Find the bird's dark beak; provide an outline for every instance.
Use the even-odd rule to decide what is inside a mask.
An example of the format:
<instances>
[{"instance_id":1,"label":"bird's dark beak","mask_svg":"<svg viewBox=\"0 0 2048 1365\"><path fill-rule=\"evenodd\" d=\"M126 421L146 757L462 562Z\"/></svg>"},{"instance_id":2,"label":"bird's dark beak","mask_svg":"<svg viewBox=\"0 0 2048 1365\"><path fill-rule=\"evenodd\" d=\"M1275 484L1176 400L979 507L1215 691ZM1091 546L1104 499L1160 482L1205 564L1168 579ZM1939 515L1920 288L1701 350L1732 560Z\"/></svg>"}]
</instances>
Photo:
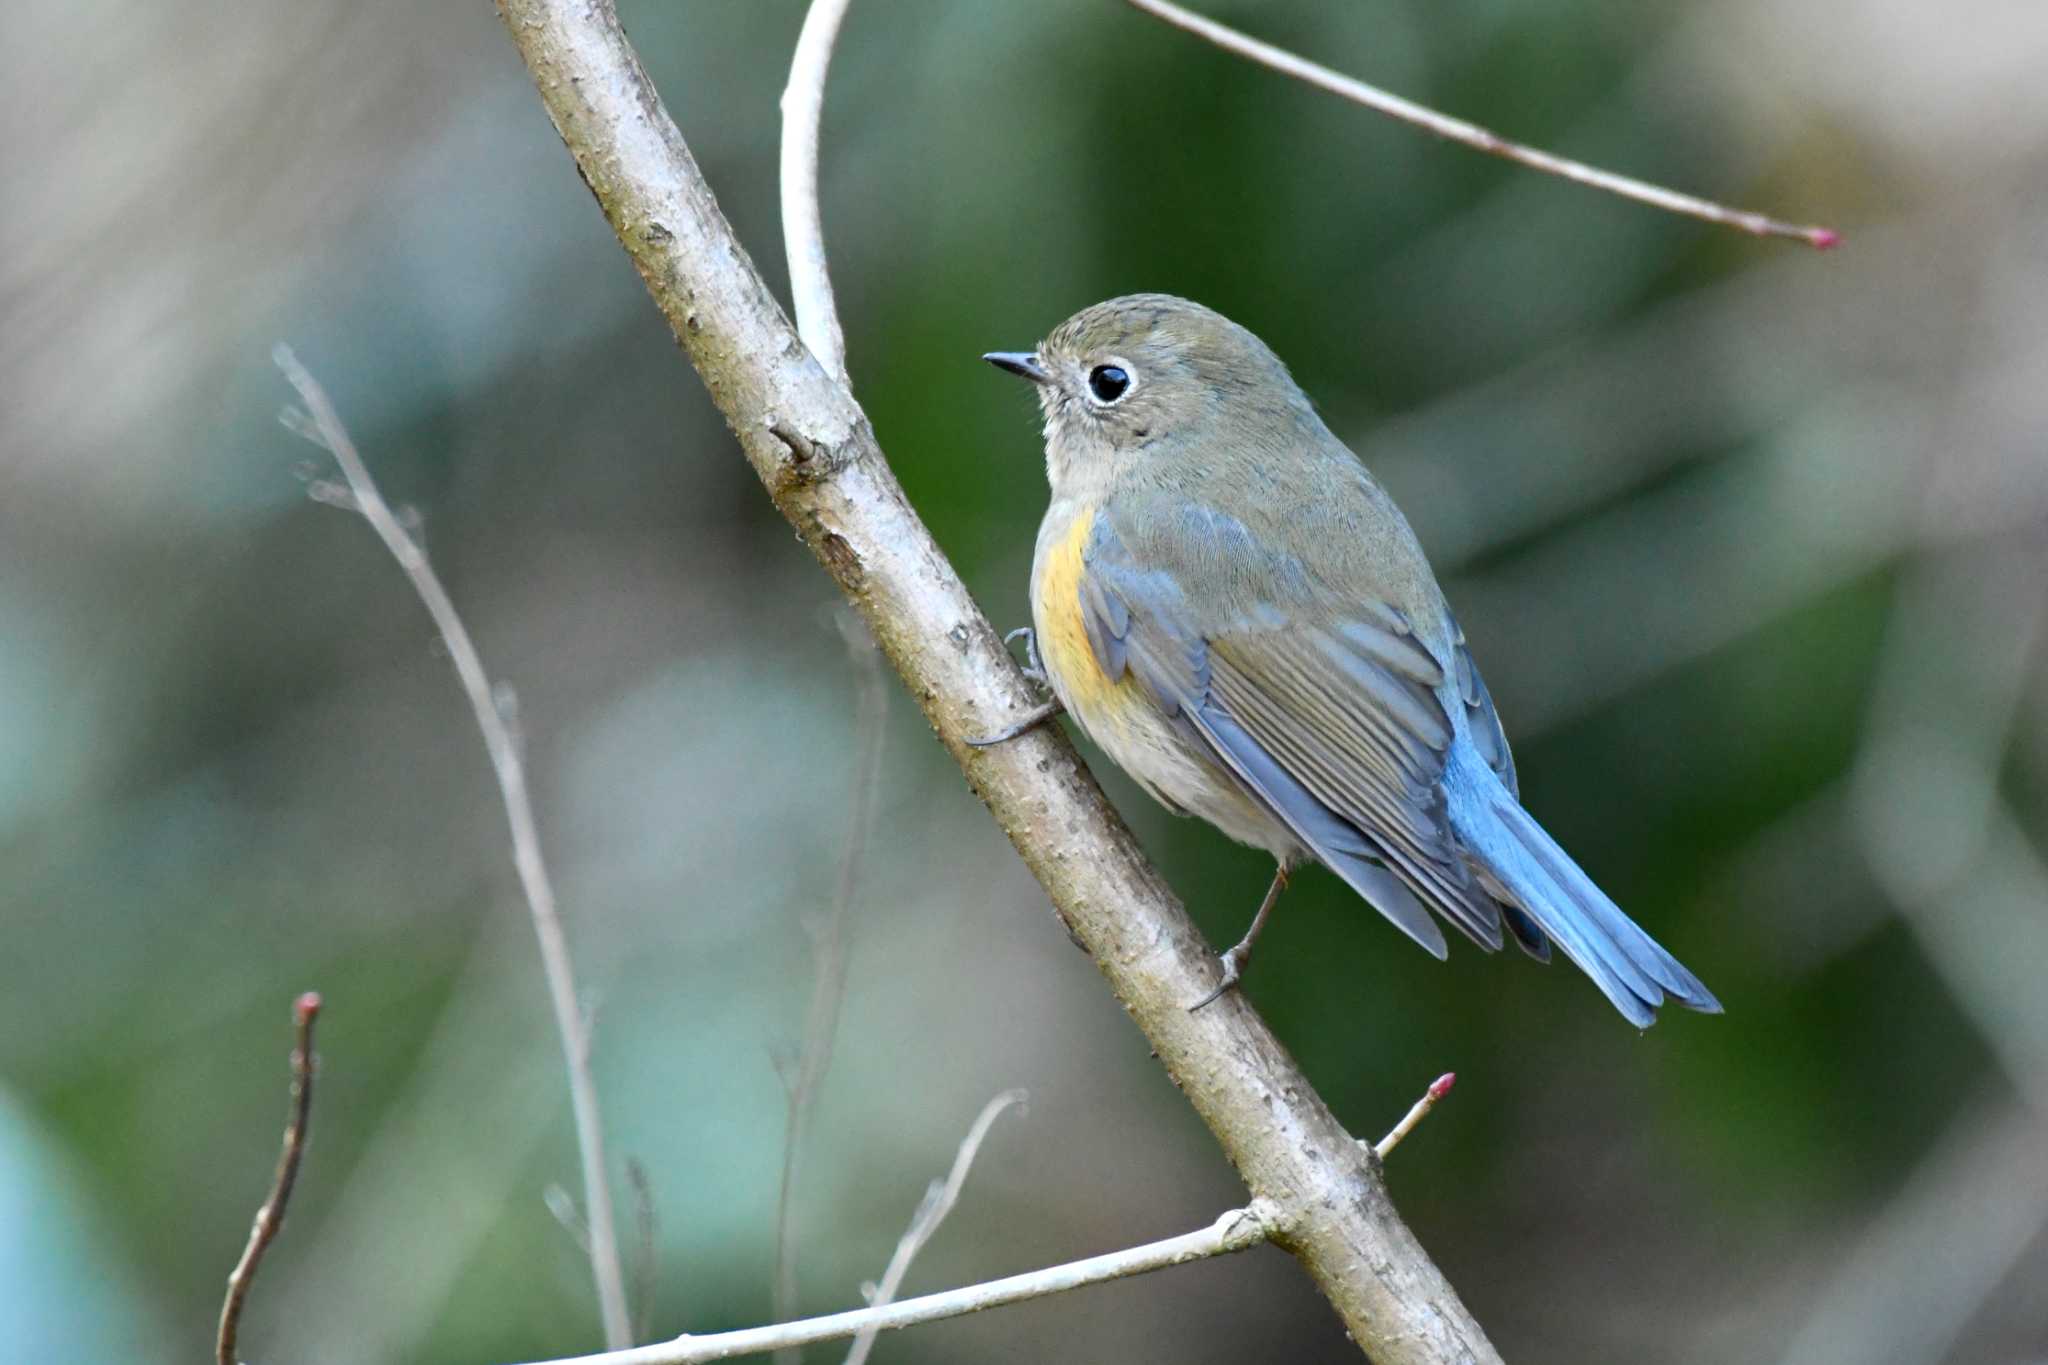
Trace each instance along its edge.
<instances>
[{"instance_id":1,"label":"bird's dark beak","mask_svg":"<svg viewBox=\"0 0 2048 1365\"><path fill-rule=\"evenodd\" d=\"M1052 378L1040 364L1034 352L990 352L981 357L998 368L1041 385L1050 384Z\"/></svg>"}]
</instances>

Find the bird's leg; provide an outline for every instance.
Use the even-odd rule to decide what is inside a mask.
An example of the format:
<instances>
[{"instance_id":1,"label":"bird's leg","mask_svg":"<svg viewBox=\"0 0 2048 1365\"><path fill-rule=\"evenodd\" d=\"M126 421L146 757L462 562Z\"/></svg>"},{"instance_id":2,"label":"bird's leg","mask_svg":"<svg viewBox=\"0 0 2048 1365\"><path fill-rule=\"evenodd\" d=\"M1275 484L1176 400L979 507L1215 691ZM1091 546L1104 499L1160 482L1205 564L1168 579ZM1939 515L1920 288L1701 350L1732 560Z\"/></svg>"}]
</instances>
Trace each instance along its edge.
<instances>
[{"instance_id":1,"label":"bird's leg","mask_svg":"<svg viewBox=\"0 0 2048 1365\"><path fill-rule=\"evenodd\" d=\"M1053 698L1035 708L1019 721L994 734L968 738L964 741L969 747L986 748L1014 738L1060 714L1063 708L1059 700ZM1023 676L1041 687L1048 685L1048 677L1040 659L1034 630L1029 626L1010 631L1004 638L1005 648L1021 635L1026 641L1026 661L1021 669Z\"/></svg>"},{"instance_id":2,"label":"bird's leg","mask_svg":"<svg viewBox=\"0 0 2048 1365\"><path fill-rule=\"evenodd\" d=\"M1248 962L1252 948L1289 880L1289 865L1284 860L1277 865L1275 875L1248 929L1240 941L1219 956L1223 978L1215 988L1188 1007L1190 1012L1197 1011L1216 1000L1239 982L1243 968Z\"/></svg>"}]
</instances>

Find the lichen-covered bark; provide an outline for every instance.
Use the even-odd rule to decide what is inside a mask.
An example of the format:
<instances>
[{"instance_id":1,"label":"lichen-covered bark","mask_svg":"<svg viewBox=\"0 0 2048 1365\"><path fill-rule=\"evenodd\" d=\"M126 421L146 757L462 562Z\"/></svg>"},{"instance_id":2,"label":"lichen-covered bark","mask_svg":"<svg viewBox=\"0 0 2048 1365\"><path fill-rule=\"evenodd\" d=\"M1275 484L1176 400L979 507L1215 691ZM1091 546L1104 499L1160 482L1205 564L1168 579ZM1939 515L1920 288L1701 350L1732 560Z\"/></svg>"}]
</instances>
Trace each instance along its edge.
<instances>
[{"instance_id":1,"label":"lichen-covered bark","mask_svg":"<svg viewBox=\"0 0 2048 1365\"><path fill-rule=\"evenodd\" d=\"M1374 1158L1343 1129L1257 1014L1235 993L1195 1015L1184 1008L1214 981L1210 950L1056 726L985 751L966 747L962 737L994 731L1033 702L998 638L902 493L857 403L813 360L735 237L605 0L499 0L499 9L577 166L772 498L866 620L880 645L971 783L1254 1193L1277 1205L1286 1231L1276 1239L1302 1261L1366 1353L1379 1364L1497 1361L1482 1332L1390 1204Z\"/></svg>"}]
</instances>

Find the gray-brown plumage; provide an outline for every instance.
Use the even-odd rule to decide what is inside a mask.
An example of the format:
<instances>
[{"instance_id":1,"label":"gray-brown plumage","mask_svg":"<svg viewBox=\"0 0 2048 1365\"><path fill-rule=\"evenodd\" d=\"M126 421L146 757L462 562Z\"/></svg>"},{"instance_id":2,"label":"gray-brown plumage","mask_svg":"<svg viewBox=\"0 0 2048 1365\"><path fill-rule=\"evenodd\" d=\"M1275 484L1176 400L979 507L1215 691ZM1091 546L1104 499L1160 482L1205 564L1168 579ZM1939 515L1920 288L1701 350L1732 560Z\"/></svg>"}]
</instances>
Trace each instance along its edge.
<instances>
[{"instance_id":1,"label":"gray-brown plumage","mask_svg":"<svg viewBox=\"0 0 2048 1365\"><path fill-rule=\"evenodd\" d=\"M1091 307L1062 324L1032 353L991 354L990 361L1033 380L1042 403L1052 500L1039 534L1031 594L1038 645L1055 694L1107 754L1171 809L1202 816L1238 840L1270 850L1285 872L1310 859L1326 864L1432 954L1447 951L1431 910L1489 950L1501 946L1504 928L1539 958L1554 940L1634 1023L1647 1026L1666 997L1700 1010L1719 1010L1712 995L1609 900L1519 806L1512 758L1489 696L1412 530L1386 493L1323 423L1273 352L1249 332L1210 310L1170 295L1132 295ZM1271 900L1247 937L1225 957L1224 987L1234 981Z\"/></svg>"}]
</instances>

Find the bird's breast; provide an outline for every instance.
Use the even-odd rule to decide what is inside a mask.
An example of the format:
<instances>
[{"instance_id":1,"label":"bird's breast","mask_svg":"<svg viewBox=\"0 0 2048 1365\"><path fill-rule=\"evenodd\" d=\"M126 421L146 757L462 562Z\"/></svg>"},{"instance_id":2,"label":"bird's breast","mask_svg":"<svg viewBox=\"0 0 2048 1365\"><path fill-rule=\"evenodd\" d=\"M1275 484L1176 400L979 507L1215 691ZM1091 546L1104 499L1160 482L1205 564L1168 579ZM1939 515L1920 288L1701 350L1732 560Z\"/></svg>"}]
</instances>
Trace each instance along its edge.
<instances>
[{"instance_id":1,"label":"bird's breast","mask_svg":"<svg viewBox=\"0 0 2048 1365\"><path fill-rule=\"evenodd\" d=\"M1040 655L1055 693L1073 718L1118 766L1174 813L1199 815L1241 842L1268 849L1283 860L1298 861L1301 849L1291 832L1252 798L1180 725L1176 725L1128 673L1113 679L1105 673L1090 643L1080 604L1084 556L1095 522L1095 507L1055 504L1040 531L1032 579L1032 608Z\"/></svg>"},{"instance_id":2,"label":"bird's breast","mask_svg":"<svg viewBox=\"0 0 2048 1365\"><path fill-rule=\"evenodd\" d=\"M1065 509L1057 504L1049 513L1038 540L1032 578L1032 609L1040 657L1062 702L1092 734L1129 702L1127 679L1111 679L1103 670L1090 643L1082 614L1080 589L1086 546L1094 524L1095 508Z\"/></svg>"}]
</instances>

